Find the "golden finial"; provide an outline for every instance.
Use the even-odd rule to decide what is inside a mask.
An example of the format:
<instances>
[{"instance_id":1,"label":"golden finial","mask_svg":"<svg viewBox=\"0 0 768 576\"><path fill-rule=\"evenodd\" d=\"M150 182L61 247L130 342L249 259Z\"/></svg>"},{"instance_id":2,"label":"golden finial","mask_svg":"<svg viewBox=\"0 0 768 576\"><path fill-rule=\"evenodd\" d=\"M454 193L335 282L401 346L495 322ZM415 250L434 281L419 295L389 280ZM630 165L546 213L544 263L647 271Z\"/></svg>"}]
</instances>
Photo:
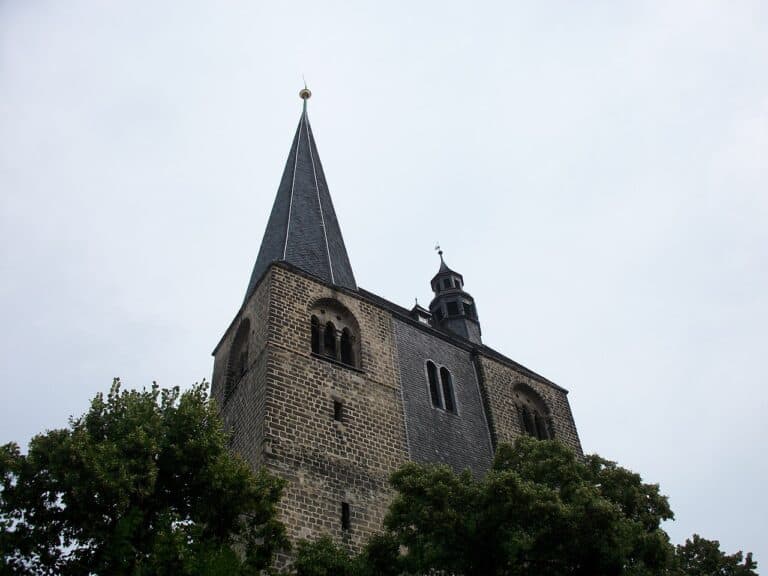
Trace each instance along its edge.
<instances>
[{"instance_id":1,"label":"golden finial","mask_svg":"<svg viewBox=\"0 0 768 576\"><path fill-rule=\"evenodd\" d=\"M299 94L301 99L305 101L311 98L312 93L311 92L307 87L306 81L305 81L303 77L304 83L304 87L300 92Z\"/></svg>"}]
</instances>

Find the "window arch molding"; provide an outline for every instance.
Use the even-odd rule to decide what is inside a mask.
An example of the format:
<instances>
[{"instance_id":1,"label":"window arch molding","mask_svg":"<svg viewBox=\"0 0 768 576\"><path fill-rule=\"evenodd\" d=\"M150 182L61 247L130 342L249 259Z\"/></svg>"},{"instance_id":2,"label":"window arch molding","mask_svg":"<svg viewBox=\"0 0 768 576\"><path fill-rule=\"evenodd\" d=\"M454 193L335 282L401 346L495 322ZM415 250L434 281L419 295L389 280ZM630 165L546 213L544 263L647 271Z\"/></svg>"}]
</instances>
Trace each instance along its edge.
<instances>
[{"instance_id":1,"label":"window arch molding","mask_svg":"<svg viewBox=\"0 0 768 576\"><path fill-rule=\"evenodd\" d=\"M424 365L424 369L428 392L432 407L449 413L458 414L458 409L455 392L453 376L451 372L446 366L437 364L432 359L427 359Z\"/></svg>"},{"instance_id":2,"label":"window arch molding","mask_svg":"<svg viewBox=\"0 0 768 576\"><path fill-rule=\"evenodd\" d=\"M551 412L548 405L538 392L528 385L523 383L518 383L513 389L513 399L519 422L521 433L542 440L554 439L554 430Z\"/></svg>"},{"instance_id":3,"label":"window arch molding","mask_svg":"<svg viewBox=\"0 0 768 576\"><path fill-rule=\"evenodd\" d=\"M224 390L226 399L231 395L238 384L249 368L249 359L250 321L247 316L241 320L232 342L228 356L225 386Z\"/></svg>"},{"instance_id":4,"label":"window arch molding","mask_svg":"<svg viewBox=\"0 0 768 576\"><path fill-rule=\"evenodd\" d=\"M308 312L310 327L310 348L313 355L329 359L354 368L361 368L361 335L358 321L349 309L335 299L323 298L316 301L309 307Z\"/></svg>"}]
</instances>

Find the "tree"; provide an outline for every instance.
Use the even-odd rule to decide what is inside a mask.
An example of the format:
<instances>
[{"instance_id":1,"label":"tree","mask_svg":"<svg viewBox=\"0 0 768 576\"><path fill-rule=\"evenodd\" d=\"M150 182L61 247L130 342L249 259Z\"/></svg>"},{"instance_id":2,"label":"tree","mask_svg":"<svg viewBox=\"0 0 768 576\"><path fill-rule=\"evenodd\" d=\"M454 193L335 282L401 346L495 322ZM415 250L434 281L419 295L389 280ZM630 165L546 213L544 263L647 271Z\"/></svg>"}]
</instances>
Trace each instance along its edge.
<instances>
[{"instance_id":1,"label":"tree","mask_svg":"<svg viewBox=\"0 0 768 576\"><path fill-rule=\"evenodd\" d=\"M731 556L721 552L719 542L715 540L707 540L694 533L693 539L687 539L684 545L680 545L676 547L673 572L674 576L757 576L757 563L752 560L752 554L748 553L745 560L741 551Z\"/></svg>"},{"instance_id":2,"label":"tree","mask_svg":"<svg viewBox=\"0 0 768 576\"><path fill-rule=\"evenodd\" d=\"M214 404L209 400L205 382L181 393L178 388L124 391L116 379L108 395L97 394L85 416L70 420L69 428L50 431L33 438L25 456L14 443L0 448L0 574L114 574L119 575L256 574L270 565L275 552L287 544L283 526L276 519L276 507L284 483L262 471L254 475L246 463L228 452L228 439Z\"/></svg>"},{"instance_id":3,"label":"tree","mask_svg":"<svg viewBox=\"0 0 768 576\"><path fill-rule=\"evenodd\" d=\"M300 541L297 547L297 552L293 565L294 576L397 576L403 573L401 564L399 560L399 545L390 534L380 534L372 537L361 552L357 556L353 556L345 546L335 542L327 536L315 541Z\"/></svg>"},{"instance_id":4,"label":"tree","mask_svg":"<svg viewBox=\"0 0 768 576\"><path fill-rule=\"evenodd\" d=\"M643 483L640 476L594 455L579 460L572 450L556 442L522 438L513 446L499 446L492 468L483 480L475 481L468 472L456 476L448 467L407 464L392 476L391 481L397 493L385 521L388 532L407 553L389 558L406 572L425 573L434 570L466 575L563 576L604 576L661 574L668 566L672 551L666 534L660 527L660 522L673 516L666 498L660 494L657 485Z\"/></svg>"},{"instance_id":5,"label":"tree","mask_svg":"<svg viewBox=\"0 0 768 576\"><path fill-rule=\"evenodd\" d=\"M353 576L354 572L353 561L349 553L345 548L334 542L331 538L326 536L314 541L301 541L297 546L297 551L293 566L296 576Z\"/></svg>"}]
</instances>

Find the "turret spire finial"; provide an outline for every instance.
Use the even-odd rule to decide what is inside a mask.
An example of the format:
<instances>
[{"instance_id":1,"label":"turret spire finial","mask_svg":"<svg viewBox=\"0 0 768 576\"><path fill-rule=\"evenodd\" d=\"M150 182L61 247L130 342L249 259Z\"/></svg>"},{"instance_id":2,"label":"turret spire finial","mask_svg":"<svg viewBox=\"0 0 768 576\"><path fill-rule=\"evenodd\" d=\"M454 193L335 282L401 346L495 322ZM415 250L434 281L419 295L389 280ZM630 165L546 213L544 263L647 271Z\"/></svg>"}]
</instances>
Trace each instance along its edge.
<instances>
[{"instance_id":1,"label":"turret spire finial","mask_svg":"<svg viewBox=\"0 0 768 576\"><path fill-rule=\"evenodd\" d=\"M438 242L435 247L435 249L438 253L440 257L441 261L441 263L444 263L443 256L443 251Z\"/></svg>"}]
</instances>

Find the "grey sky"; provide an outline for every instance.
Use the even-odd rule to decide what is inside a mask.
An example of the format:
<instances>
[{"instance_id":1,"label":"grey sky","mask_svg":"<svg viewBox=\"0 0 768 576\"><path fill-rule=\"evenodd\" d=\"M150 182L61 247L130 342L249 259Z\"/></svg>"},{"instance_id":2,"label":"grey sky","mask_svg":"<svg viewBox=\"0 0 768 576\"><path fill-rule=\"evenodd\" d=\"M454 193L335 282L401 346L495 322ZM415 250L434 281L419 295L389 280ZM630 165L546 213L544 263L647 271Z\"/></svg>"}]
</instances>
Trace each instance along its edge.
<instances>
[{"instance_id":1,"label":"grey sky","mask_svg":"<svg viewBox=\"0 0 768 576\"><path fill-rule=\"evenodd\" d=\"M666 526L676 543L695 532L721 541L727 550L749 549L768 565L767 359L768 303L768 5L760 2L385 2L199 2L0 0L0 383L0 442L25 442L38 431L63 425L118 375L130 387L158 383L186 386L211 374L211 351L241 303L299 115L302 72L313 91L309 114L358 284L405 306L430 300L428 281L437 269L436 240L477 301L485 342L567 388L584 447L638 471L669 495L678 520Z\"/></svg>"}]
</instances>

